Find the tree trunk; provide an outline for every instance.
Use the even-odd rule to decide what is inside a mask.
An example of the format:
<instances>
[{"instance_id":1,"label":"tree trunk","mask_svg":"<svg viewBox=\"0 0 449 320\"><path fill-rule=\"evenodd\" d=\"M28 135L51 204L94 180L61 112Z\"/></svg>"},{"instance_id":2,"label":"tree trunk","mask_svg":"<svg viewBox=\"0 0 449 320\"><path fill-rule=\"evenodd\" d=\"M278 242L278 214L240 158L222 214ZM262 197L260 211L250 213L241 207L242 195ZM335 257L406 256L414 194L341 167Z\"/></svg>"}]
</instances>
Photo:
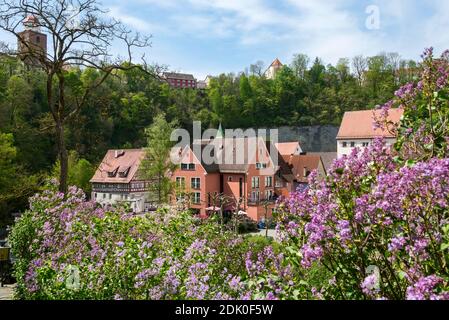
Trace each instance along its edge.
<instances>
[{"instance_id":1,"label":"tree trunk","mask_svg":"<svg viewBox=\"0 0 449 320\"><path fill-rule=\"evenodd\" d=\"M65 79L63 74L60 71L57 75L59 82L59 91L57 116L56 127L56 133L58 146L58 150L60 163L60 172L59 191L66 194L68 185L68 180L68 153L66 147L64 134L65 106Z\"/></svg>"},{"instance_id":2,"label":"tree trunk","mask_svg":"<svg viewBox=\"0 0 449 320\"><path fill-rule=\"evenodd\" d=\"M58 146L58 154L60 165L59 189L60 192L66 194L68 181L67 182L68 172L68 154L66 148L64 137L64 127L62 123L56 123L56 134Z\"/></svg>"},{"instance_id":3,"label":"tree trunk","mask_svg":"<svg viewBox=\"0 0 449 320\"><path fill-rule=\"evenodd\" d=\"M162 203L161 199L162 197L162 187L161 176L159 173L158 178L158 201L160 205Z\"/></svg>"},{"instance_id":4,"label":"tree trunk","mask_svg":"<svg viewBox=\"0 0 449 320\"><path fill-rule=\"evenodd\" d=\"M265 233L265 237L268 238L268 226L269 228L268 223L268 208L266 205L265 210L265 225L266 223L265 228L266 226L265 230L266 228Z\"/></svg>"}]
</instances>

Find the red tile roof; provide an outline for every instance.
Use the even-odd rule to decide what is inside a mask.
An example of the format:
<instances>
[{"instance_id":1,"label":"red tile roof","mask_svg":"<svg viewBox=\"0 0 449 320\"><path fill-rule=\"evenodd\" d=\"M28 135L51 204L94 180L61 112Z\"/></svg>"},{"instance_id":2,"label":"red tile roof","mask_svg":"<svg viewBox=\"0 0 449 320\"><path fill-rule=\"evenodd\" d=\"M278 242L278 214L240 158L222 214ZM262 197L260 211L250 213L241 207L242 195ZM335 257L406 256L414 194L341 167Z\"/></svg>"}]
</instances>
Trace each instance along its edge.
<instances>
[{"instance_id":1,"label":"red tile roof","mask_svg":"<svg viewBox=\"0 0 449 320\"><path fill-rule=\"evenodd\" d=\"M271 64L270 66L280 67L283 66L283 65L277 57Z\"/></svg>"},{"instance_id":2,"label":"red tile roof","mask_svg":"<svg viewBox=\"0 0 449 320\"><path fill-rule=\"evenodd\" d=\"M281 155L291 155L295 153L299 147L299 142L286 142L282 143L276 143L275 145Z\"/></svg>"},{"instance_id":3,"label":"red tile roof","mask_svg":"<svg viewBox=\"0 0 449 320\"><path fill-rule=\"evenodd\" d=\"M354 111L345 113L336 139L368 139L376 137L381 137L392 138L395 136L386 130L378 129L373 129L374 115L378 118L380 118L381 110L366 110L362 111ZM391 109L389 112L389 120L394 123L398 123L403 113L403 109Z\"/></svg>"},{"instance_id":4,"label":"red tile roof","mask_svg":"<svg viewBox=\"0 0 449 320\"><path fill-rule=\"evenodd\" d=\"M29 24L37 25L39 22L38 18L36 16L32 15L28 15L23 21L24 25Z\"/></svg>"},{"instance_id":5,"label":"red tile roof","mask_svg":"<svg viewBox=\"0 0 449 320\"><path fill-rule=\"evenodd\" d=\"M294 156L284 157L284 159L290 166L293 175L295 180L299 182L309 182L307 176L304 176L304 169L309 173L313 171L319 169L321 158L319 155L292 155Z\"/></svg>"},{"instance_id":6,"label":"red tile roof","mask_svg":"<svg viewBox=\"0 0 449 320\"><path fill-rule=\"evenodd\" d=\"M132 180L138 178L137 173L141 162L145 155L144 149L126 149L122 150L108 150L104 158L90 181L92 183L128 183ZM120 174L122 172L122 177Z\"/></svg>"}]
</instances>

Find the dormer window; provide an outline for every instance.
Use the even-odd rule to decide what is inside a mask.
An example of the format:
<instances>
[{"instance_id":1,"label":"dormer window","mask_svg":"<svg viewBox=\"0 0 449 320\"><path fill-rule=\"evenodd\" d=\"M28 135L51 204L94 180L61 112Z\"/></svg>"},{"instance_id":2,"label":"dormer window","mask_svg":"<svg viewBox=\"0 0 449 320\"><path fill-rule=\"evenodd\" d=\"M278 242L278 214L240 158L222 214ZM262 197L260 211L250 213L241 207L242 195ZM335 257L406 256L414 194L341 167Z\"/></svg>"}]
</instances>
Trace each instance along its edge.
<instances>
[{"instance_id":1,"label":"dormer window","mask_svg":"<svg viewBox=\"0 0 449 320\"><path fill-rule=\"evenodd\" d=\"M112 171L108 171L108 177L114 177L116 176L119 169L119 167L116 168Z\"/></svg>"},{"instance_id":2,"label":"dormer window","mask_svg":"<svg viewBox=\"0 0 449 320\"><path fill-rule=\"evenodd\" d=\"M309 176L311 172L309 171L307 167L304 167L303 172L304 177L308 177Z\"/></svg>"},{"instance_id":3,"label":"dormer window","mask_svg":"<svg viewBox=\"0 0 449 320\"><path fill-rule=\"evenodd\" d=\"M128 176L130 169L129 165L128 167L124 168L123 170L119 171L119 176L120 178L124 178Z\"/></svg>"}]
</instances>

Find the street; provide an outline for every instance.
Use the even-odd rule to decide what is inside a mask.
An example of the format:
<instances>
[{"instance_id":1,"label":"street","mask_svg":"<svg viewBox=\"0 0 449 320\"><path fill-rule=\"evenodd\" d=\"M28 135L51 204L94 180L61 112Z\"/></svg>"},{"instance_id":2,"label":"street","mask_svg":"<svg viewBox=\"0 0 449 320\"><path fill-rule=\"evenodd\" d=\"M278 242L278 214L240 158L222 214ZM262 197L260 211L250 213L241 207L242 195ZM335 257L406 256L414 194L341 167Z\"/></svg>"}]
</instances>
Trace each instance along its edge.
<instances>
[{"instance_id":1,"label":"street","mask_svg":"<svg viewBox=\"0 0 449 320\"><path fill-rule=\"evenodd\" d=\"M5 285L4 287L0 287L0 300L12 300L13 296L13 290L15 285Z\"/></svg>"}]
</instances>

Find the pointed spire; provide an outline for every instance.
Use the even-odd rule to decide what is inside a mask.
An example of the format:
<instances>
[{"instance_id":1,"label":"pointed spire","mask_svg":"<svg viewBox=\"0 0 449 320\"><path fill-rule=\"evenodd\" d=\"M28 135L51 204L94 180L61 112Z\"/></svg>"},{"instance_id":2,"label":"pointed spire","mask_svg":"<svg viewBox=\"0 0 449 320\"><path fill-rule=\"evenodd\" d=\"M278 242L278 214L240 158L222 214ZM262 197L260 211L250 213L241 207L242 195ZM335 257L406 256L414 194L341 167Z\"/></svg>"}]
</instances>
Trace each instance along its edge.
<instances>
[{"instance_id":1,"label":"pointed spire","mask_svg":"<svg viewBox=\"0 0 449 320\"><path fill-rule=\"evenodd\" d=\"M224 138L224 135L221 122L220 121L219 126L217 132L216 138Z\"/></svg>"}]
</instances>

